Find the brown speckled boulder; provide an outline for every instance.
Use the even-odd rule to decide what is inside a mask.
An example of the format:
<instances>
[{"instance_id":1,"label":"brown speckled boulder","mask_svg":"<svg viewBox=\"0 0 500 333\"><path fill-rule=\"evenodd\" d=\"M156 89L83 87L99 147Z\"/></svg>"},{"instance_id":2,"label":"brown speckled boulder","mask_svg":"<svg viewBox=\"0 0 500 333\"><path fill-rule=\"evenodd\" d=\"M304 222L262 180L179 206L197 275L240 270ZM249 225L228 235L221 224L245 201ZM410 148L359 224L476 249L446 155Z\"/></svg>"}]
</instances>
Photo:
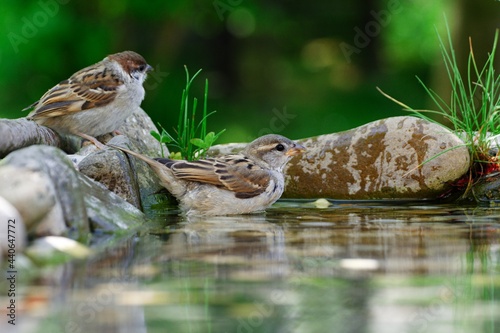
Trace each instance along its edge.
<instances>
[{"instance_id":1,"label":"brown speckled boulder","mask_svg":"<svg viewBox=\"0 0 500 333\"><path fill-rule=\"evenodd\" d=\"M344 132L324 135L298 141L308 149L306 153L293 159L287 166L287 184L283 197L292 198L316 198L323 197L337 199L414 199L435 198L449 188L449 184L459 178L467 172L470 162L469 151L458 137L440 125L415 117L404 116L379 120Z\"/></svg>"}]
</instances>

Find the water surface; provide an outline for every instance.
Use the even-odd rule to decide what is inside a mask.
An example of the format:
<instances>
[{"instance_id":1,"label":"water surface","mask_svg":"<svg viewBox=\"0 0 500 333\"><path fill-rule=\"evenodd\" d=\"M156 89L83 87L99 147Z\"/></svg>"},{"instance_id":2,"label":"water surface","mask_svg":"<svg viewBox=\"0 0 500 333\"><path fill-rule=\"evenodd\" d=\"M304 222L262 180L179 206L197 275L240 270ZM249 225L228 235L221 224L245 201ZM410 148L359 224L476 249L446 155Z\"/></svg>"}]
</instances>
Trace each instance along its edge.
<instances>
[{"instance_id":1,"label":"water surface","mask_svg":"<svg viewBox=\"0 0 500 333\"><path fill-rule=\"evenodd\" d=\"M232 217L192 218L177 217L174 211L159 215L133 235L124 235L104 251L88 259L48 267L21 282L22 308L18 314L17 332L311 332L500 332L500 209L451 205L386 203L335 203L327 208L316 208L311 202L281 201L264 214Z\"/></svg>"}]
</instances>

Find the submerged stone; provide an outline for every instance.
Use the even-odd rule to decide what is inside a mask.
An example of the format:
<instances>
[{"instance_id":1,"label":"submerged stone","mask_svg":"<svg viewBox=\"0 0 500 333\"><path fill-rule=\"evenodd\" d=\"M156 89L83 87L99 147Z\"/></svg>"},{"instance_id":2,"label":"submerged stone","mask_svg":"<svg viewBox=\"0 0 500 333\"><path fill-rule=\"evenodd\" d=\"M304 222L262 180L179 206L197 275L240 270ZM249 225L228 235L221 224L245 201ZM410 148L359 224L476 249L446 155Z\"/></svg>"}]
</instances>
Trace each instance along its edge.
<instances>
[{"instance_id":1,"label":"submerged stone","mask_svg":"<svg viewBox=\"0 0 500 333\"><path fill-rule=\"evenodd\" d=\"M344 132L324 135L298 141L308 149L304 154L293 159L286 167L286 188L283 197L294 198L321 198L366 200L369 199L428 199L435 198L448 189L451 183L458 179L468 171L470 163L470 155L462 140L447 129L437 124L419 118L405 116L378 120Z\"/></svg>"}]
</instances>

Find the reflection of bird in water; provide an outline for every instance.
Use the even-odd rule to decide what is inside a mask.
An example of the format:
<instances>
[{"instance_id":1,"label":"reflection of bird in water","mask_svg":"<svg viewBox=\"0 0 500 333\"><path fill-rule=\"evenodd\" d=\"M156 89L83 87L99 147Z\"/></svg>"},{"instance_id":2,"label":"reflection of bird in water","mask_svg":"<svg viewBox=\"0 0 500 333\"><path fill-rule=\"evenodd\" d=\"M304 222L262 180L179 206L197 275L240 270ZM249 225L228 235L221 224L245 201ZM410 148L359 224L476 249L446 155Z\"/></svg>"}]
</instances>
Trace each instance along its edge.
<instances>
[{"instance_id":1,"label":"reflection of bird in water","mask_svg":"<svg viewBox=\"0 0 500 333\"><path fill-rule=\"evenodd\" d=\"M267 222L265 215L239 215L235 216L204 217L194 216L185 217L187 222L180 225L184 226L171 234L165 252L176 257L194 257L199 260L221 264L239 264L248 265L248 274L263 274L273 276L281 276L287 273L289 269L285 248L285 232L282 226ZM238 267L238 272L247 272L247 268Z\"/></svg>"}]
</instances>

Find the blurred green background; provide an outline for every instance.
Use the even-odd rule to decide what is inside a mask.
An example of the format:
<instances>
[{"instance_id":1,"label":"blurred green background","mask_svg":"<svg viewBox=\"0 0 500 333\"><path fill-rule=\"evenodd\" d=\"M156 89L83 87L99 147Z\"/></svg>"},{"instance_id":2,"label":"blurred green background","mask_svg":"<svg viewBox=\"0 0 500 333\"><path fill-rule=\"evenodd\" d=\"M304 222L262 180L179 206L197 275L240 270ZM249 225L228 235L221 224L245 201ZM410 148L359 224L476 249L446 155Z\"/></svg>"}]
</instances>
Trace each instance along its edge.
<instances>
[{"instance_id":1,"label":"blurred green background","mask_svg":"<svg viewBox=\"0 0 500 333\"><path fill-rule=\"evenodd\" d=\"M500 2L493 0L433 0L384 1L368 0L332 1L196 0L113 0L105 1L45 0L33 1L1 0L0 51L0 117L15 118L26 116L20 110L35 101L47 90L76 71L100 60L109 54L129 49L142 54L155 69L145 85L147 93L142 106L155 121L170 129L177 121L181 93L185 83L184 64L192 74L203 68L192 92L201 99L205 77L209 80L209 109L218 111L209 120L209 130L228 129L218 142L247 141L270 132L280 133L295 139L346 130L380 118L405 114L400 107L385 98L376 90L376 86L414 108L430 107L425 91L417 83L416 76L448 97L449 91L443 70L436 32L445 33L445 14L452 32L457 54L466 56L469 49L467 37L472 36L476 56L481 60L491 48L494 32L500 22Z\"/></svg>"}]
</instances>

